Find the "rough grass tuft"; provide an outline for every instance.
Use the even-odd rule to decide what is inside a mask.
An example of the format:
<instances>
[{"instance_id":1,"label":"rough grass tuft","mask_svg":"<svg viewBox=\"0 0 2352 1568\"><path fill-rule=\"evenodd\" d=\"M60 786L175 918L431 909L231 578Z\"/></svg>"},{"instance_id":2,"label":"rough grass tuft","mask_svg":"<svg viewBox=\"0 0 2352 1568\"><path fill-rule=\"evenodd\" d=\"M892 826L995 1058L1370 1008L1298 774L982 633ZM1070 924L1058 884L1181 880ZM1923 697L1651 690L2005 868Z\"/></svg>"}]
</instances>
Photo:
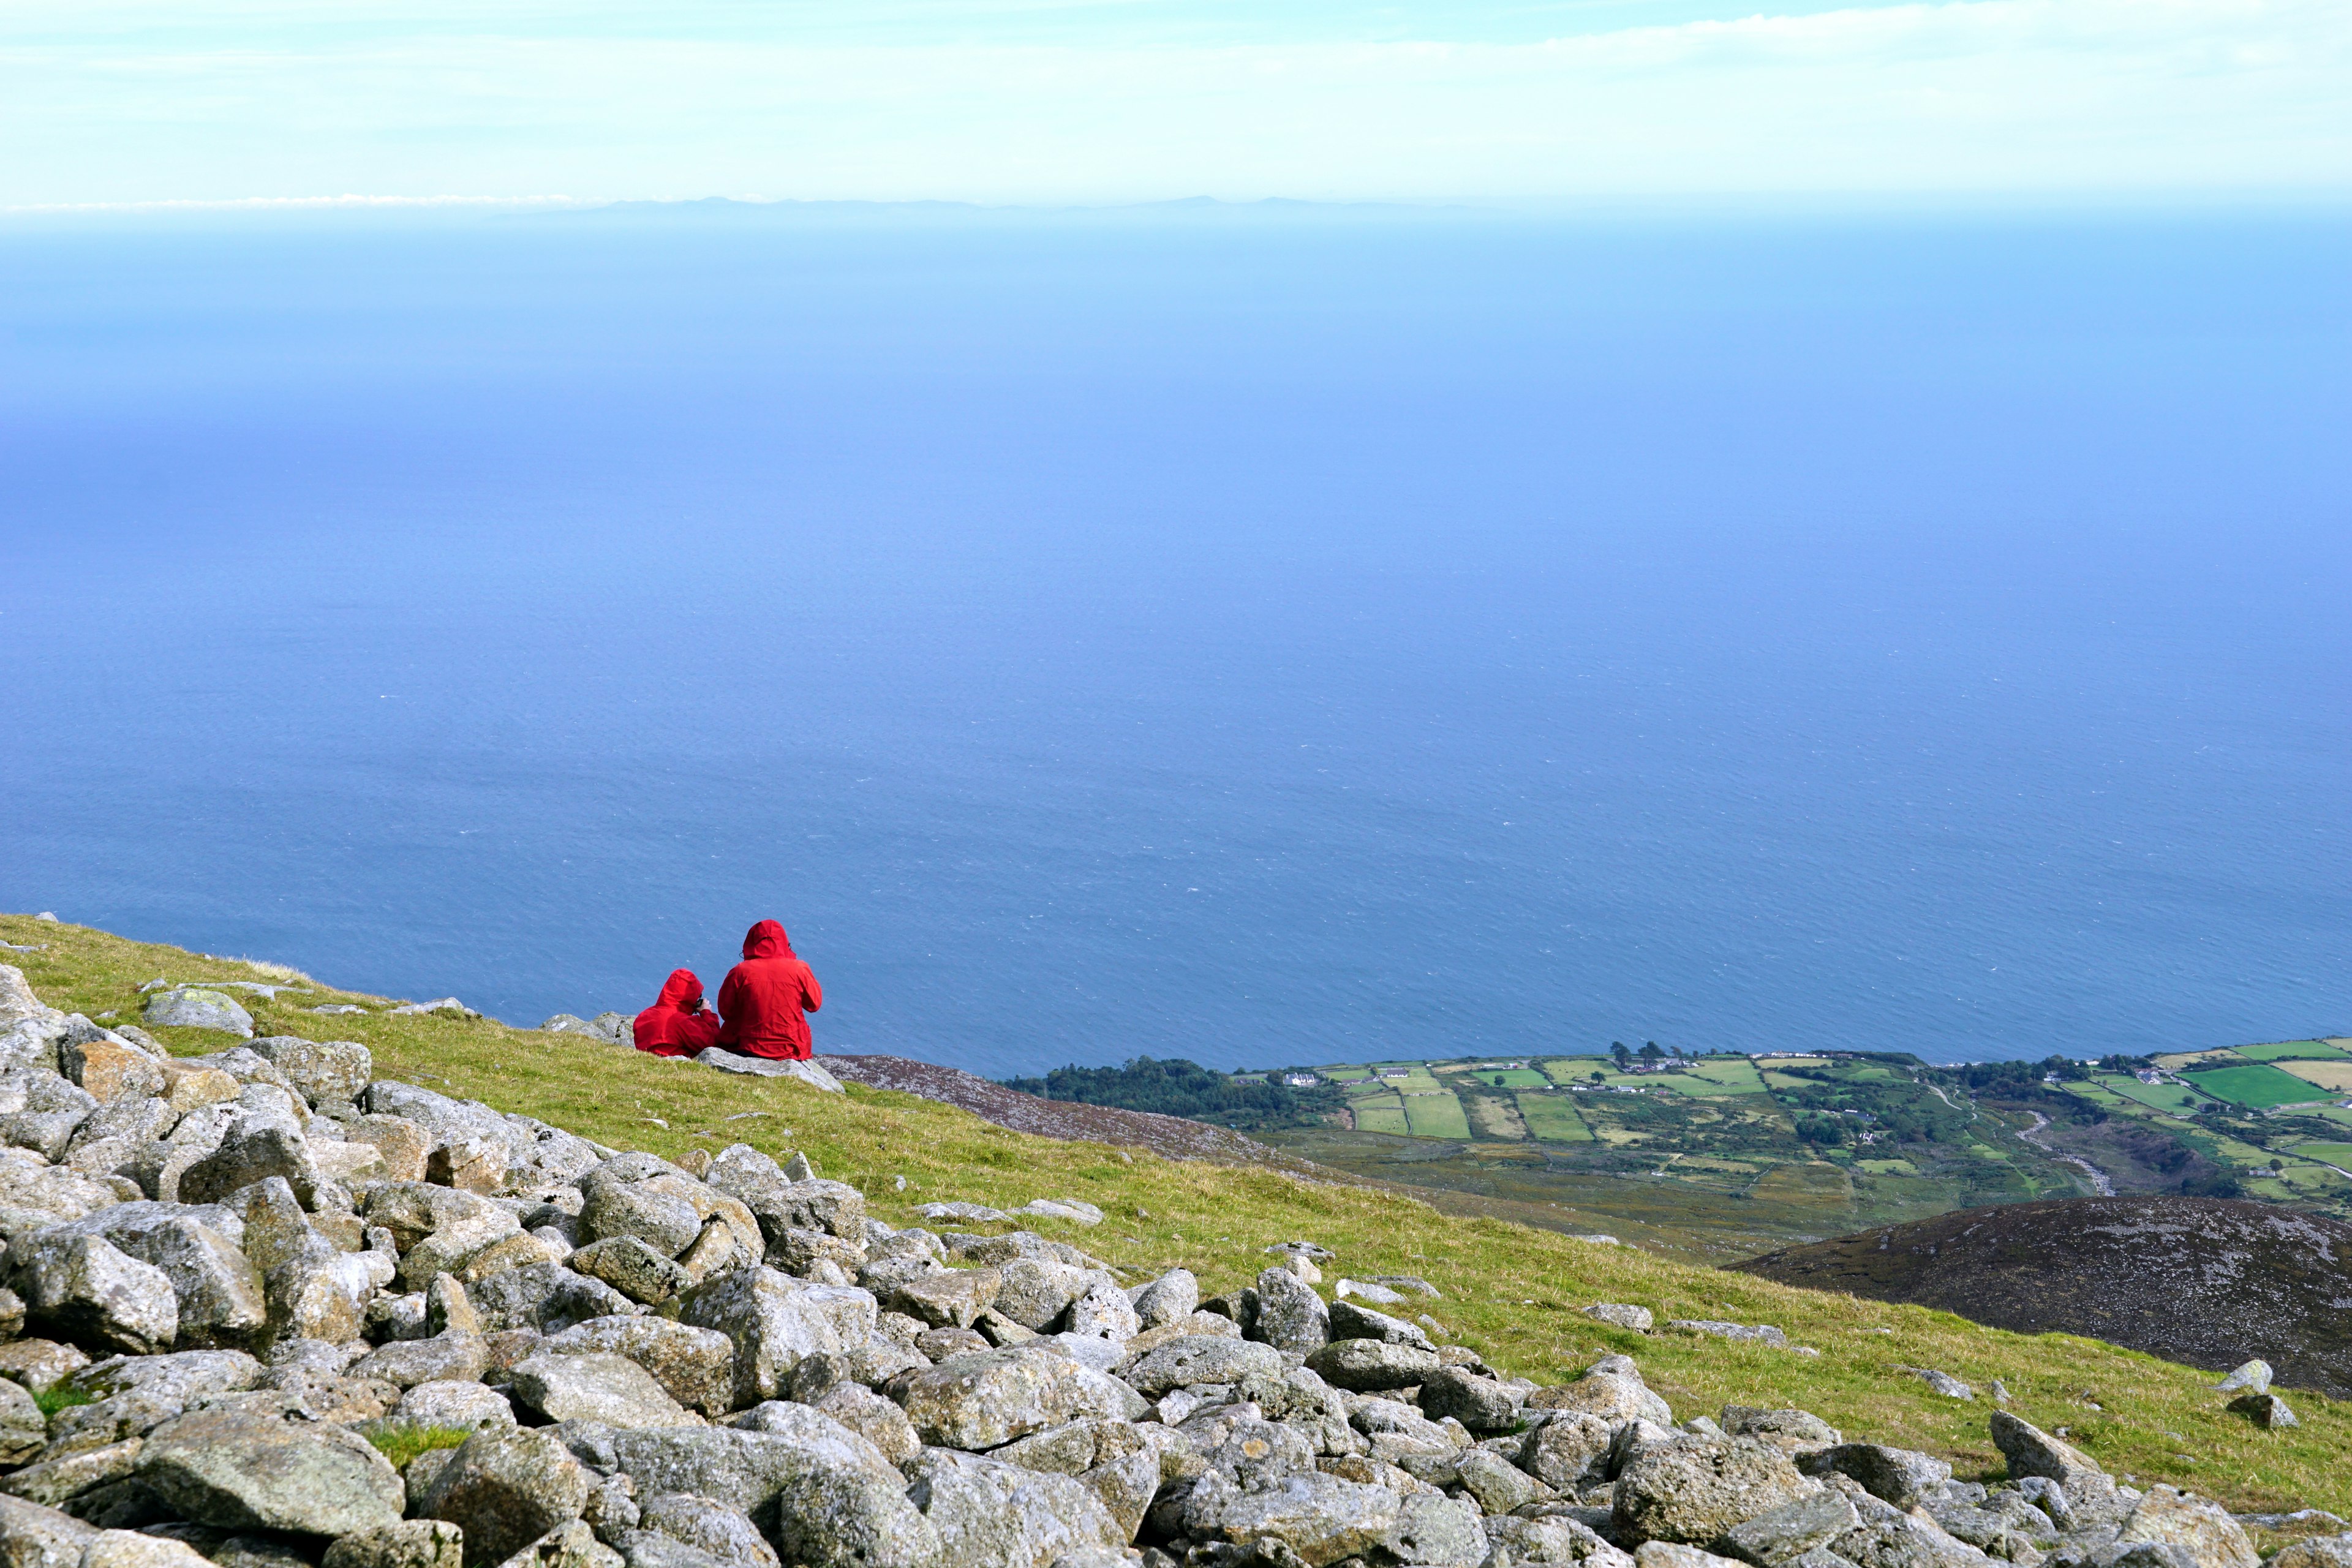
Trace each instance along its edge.
<instances>
[{"instance_id":1,"label":"rough grass tuft","mask_svg":"<svg viewBox=\"0 0 2352 1568\"><path fill-rule=\"evenodd\" d=\"M394 1468L403 1470L421 1454L433 1450L459 1447L474 1434L471 1429L454 1426L400 1423L371 1429L366 1433L369 1440Z\"/></svg>"},{"instance_id":2,"label":"rough grass tuft","mask_svg":"<svg viewBox=\"0 0 2352 1568\"><path fill-rule=\"evenodd\" d=\"M58 1384L35 1394L35 1402L45 1418L51 1418L62 1410L93 1403L95 1396L86 1390Z\"/></svg>"}]
</instances>

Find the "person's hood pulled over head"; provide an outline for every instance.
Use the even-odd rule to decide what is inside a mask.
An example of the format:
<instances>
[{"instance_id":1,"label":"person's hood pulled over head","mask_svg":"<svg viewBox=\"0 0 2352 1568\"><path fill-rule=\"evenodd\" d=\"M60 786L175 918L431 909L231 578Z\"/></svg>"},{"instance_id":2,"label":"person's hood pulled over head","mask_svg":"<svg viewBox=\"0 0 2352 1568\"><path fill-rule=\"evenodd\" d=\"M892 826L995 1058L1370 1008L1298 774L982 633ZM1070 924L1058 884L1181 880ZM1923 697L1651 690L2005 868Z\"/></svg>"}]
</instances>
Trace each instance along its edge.
<instances>
[{"instance_id":1,"label":"person's hood pulled over head","mask_svg":"<svg viewBox=\"0 0 2352 1568\"><path fill-rule=\"evenodd\" d=\"M785 929L774 919L763 919L751 925L743 941L740 953L745 960L795 956Z\"/></svg>"}]
</instances>

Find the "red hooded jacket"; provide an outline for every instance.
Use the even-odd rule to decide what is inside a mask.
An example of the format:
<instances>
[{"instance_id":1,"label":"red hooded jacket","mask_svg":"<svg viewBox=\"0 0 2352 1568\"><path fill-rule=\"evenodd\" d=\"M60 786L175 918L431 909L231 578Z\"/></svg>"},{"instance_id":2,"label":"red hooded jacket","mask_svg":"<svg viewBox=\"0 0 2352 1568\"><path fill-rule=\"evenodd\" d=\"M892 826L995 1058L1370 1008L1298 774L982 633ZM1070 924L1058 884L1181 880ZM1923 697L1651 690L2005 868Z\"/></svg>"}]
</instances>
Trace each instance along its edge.
<instances>
[{"instance_id":1,"label":"red hooded jacket","mask_svg":"<svg viewBox=\"0 0 2352 1568\"><path fill-rule=\"evenodd\" d=\"M822 989L809 966L793 953L784 929L774 920L762 920L751 927L742 944L743 960L730 971L721 987L717 1005L725 1020L717 1036L719 1046L748 1055L772 1058L806 1059L811 1056L812 1036L803 1014L816 1012L822 1005Z\"/></svg>"},{"instance_id":2,"label":"red hooded jacket","mask_svg":"<svg viewBox=\"0 0 2352 1568\"><path fill-rule=\"evenodd\" d=\"M655 1005L635 1016L633 1031L636 1049L661 1056L691 1056L717 1043L719 1028L718 1017L709 1012L688 1012L688 1005L702 1000L703 985L693 972L683 968L671 972Z\"/></svg>"}]
</instances>

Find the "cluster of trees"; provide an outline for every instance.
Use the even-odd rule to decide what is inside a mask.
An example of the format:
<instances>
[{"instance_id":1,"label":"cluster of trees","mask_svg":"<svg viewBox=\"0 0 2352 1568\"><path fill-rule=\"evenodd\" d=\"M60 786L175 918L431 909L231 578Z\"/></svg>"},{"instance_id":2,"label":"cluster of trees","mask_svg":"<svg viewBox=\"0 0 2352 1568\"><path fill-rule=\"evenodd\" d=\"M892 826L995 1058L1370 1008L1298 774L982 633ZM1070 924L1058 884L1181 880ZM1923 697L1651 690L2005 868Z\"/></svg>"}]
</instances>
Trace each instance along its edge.
<instances>
[{"instance_id":1,"label":"cluster of trees","mask_svg":"<svg viewBox=\"0 0 2352 1568\"><path fill-rule=\"evenodd\" d=\"M1345 1107L1344 1093L1335 1085L1323 1081L1310 1087L1295 1087L1281 1080L1296 1068L1267 1074L1264 1081L1237 1081L1228 1075L1182 1058L1160 1060L1139 1056L1117 1068L1062 1067L1041 1077L1002 1079L1005 1087L1046 1099L1160 1113L1223 1125L1242 1131L1265 1130L1309 1123Z\"/></svg>"},{"instance_id":2,"label":"cluster of trees","mask_svg":"<svg viewBox=\"0 0 2352 1568\"><path fill-rule=\"evenodd\" d=\"M2090 1078L2093 1070L2082 1062L2053 1054L2038 1062L2001 1061L1961 1065L1944 1069L1950 1078L1975 1092L2017 1096L2042 1088L2044 1078L2055 1075L2062 1082L2082 1081Z\"/></svg>"}]
</instances>

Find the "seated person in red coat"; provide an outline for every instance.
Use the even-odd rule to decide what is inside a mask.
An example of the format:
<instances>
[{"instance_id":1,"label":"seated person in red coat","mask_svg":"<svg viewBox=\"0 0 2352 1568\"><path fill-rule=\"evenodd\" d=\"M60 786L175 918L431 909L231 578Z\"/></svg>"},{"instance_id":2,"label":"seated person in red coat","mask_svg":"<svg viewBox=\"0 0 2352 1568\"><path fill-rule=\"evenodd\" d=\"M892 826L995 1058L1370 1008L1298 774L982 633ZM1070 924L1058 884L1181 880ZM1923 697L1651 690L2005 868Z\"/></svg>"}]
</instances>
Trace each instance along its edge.
<instances>
[{"instance_id":1,"label":"seated person in red coat","mask_svg":"<svg viewBox=\"0 0 2352 1568\"><path fill-rule=\"evenodd\" d=\"M661 1056L692 1056L716 1043L719 1033L719 1016L705 1007L702 984L692 971L681 968L671 972L655 1005L637 1015L634 1023L634 1037L636 1049Z\"/></svg>"},{"instance_id":2,"label":"seated person in red coat","mask_svg":"<svg viewBox=\"0 0 2352 1568\"><path fill-rule=\"evenodd\" d=\"M794 954L783 928L774 920L762 920L751 927L742 944L742 960L726 976L717 1002L724 1021L718 1033L718 1044L727 1049L755 1057L806 1060L811 1055L812 1037L804 1014L816 1012L822 1005L822 990L810 967Z\"/></svg>"}]
</instances>

